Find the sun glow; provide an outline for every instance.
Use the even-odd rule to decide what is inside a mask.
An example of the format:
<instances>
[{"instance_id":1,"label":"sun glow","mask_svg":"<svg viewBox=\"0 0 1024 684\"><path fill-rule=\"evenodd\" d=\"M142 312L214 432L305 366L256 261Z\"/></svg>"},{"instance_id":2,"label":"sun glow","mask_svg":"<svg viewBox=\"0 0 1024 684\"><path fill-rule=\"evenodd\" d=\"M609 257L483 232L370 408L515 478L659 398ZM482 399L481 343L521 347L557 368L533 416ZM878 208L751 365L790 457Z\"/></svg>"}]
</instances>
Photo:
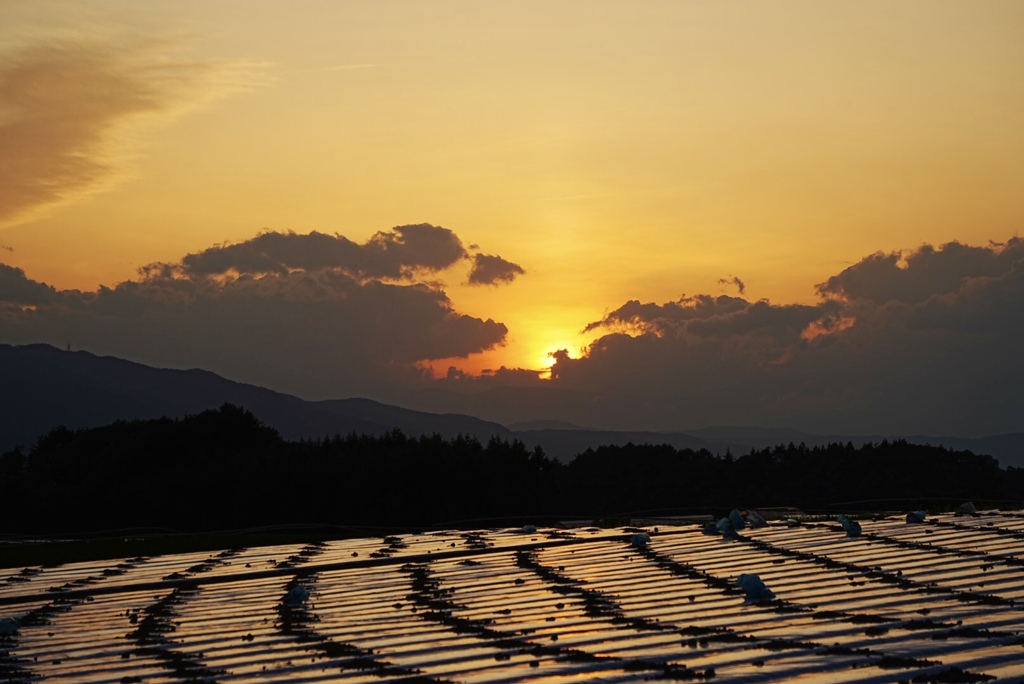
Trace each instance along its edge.
<instances>
[{"instance_id":1,"label":"sun glow","mask_svg":"<svg viewBox=\"0 0 1024 684\"><path fill-rule=\"evenodd\" d=\"M559 351L566 351L570 358L577 358L579 354L573 352L573 345L566 343L557 343L548 347L548 349L538 361L538 368L549 372L551 366L556 362L556 356Z\"/></svg>"},{"instance_id":2,"label":"sun glow","mask_svg":"<svg viewBox=\"0 0 1024 684\"><path fill-rule=\"evenodd\" d=\"M567 354L569 358L578 358L581 354L581 350L577 352L573 352L574 345L564 342L558 342L547 346L548 351L545 352L542 357L538 359L537 366L540 370L540 377L543 379L550 379L552 366L556 363L557 357L562 350Z\"/></svg>"}]
</instances>

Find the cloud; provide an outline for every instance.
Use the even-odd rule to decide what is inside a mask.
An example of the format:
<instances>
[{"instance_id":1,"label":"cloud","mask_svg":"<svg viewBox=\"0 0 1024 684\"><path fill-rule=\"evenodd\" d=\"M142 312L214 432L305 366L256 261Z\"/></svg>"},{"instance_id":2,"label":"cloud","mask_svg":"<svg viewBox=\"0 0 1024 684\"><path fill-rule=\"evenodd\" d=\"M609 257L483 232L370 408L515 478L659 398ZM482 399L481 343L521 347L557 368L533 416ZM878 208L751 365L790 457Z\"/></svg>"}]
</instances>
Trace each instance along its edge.
<instances>
[{"instance_id":1,"label":"cloud","mask_svg":"<svg viewBox=\"0 0 1024 684\"><path fill-rule=\"evenodd\" d=\"M875 253L817 286L819 294L851 301L860 300L878 304L889 302L920 303L933 296L954 293L959 290L967 279L986 276L990 277L1005 273L1012 263L1024 257L1024 240L1013 238L1004 244L987 247L971 247L953 241L937 249L927 244L912 252Z\"/></svg>"},{"instance_id":2,"label":"cloud","mask_svg":"<svg viewBox=\"0 0 1024 684\"><path fill-rule=\"evenodd\" d=\"M29 279L22 270L0 265L0 340L13 343L42 342L64 344L161 366L206 368L233 378L317 398L333 398L369 392L391 382L410 383L425 382L419 361L466 356L503 344L508 331L502 323L459 313L439 285L416 282L411 276L420 270L437 270L465 258L459 238L449 230L423 224L379 233L360 246L340 236L265 233L238 245L214 248L171 264L151 264L137 278L91 292L61 291Z\"/></svg>"},{"instance_id":3,"label":"cloud","mask_svg":"<svg viewBox=\"0 0 1024 684\"><path fill-rule=\"evenodd\" d=\"M872 254L818 286L820 302L806 305L783 305L728 296L697 295L662 304L632 300L585 327L587 332L605 331L581 358L558 357L552 371L553 387L603 396L603 414L591 416L591 423L650 429L677 429L718 424L783 425L817 431L946 434L990 434L1024 429L1024 360L1024 241L1015 238L1003 244L976 248L953 242L936 248L927 245L906 253ZM565 415L547 417L580 419L579 407L567 407Z\"/></svg>"},{"instance_id":4,"label":"cloud","mask_svg":"<svg viewBox=\"0 0 1024 684\"><path fill-rule=\"evenodd\" d=\"M238 64L202 62L174 56L171 42L124 37L101 42L68 37L9 49L0 58L0 175L0 227L29 217L40 210L103 188L125 174L129 150L133 147L128 132L142 124L166 120L250 83L251 68Z\"/></svg>"},{"instance_id":5,"label":"cloud","mask_svg":"<svg viewBox=\"0 0 1024 684\"><path fill-rule=\"evenodd\" d=\"M493 255L477 254L472 257L473 265L468 277L469 285L491 285L503 282L511 282L519 275L523 275L525 271L522 267L499 256Z\"/></svg>"},{"instance_id":6,"label":"cloud","mask_svg":"<svg viewBox=\"0 0 1024 684\"><path fill-rule=\"evenodd\" d=\"M265 232L250 240L241 243L211 247L198 253L186 255L182 260L183 271L191 275L286 273L295 269L309 270L337 268L357 277L370 278L410 279L419 272L444 270L468 255L457 235L451 230L429 224L397 226L388 232L378 232L362 246L340 235L333 236L315 232L303 235L293 233Z\"/></svg>"},{"instance_id":7,"label":"cloud","mask_svg":"<svg viewBox=\"0 0 1024 684\"><path fill-rule=\"evenodd\" d=\"M0 304L8 304L30 306L48 303L56 300L58 296L54 288L45 284L29 279L22 269L13 267L0 263Z\"/></svg>"},{"instance_id":8,"label":"cloud","mask_svg":"<svg viewBox=\"0 0 1024 684\"><path fill-rule=\"evenodd\" d=\"M137 279L92 292L62 291L33 280L19 269L0 265L0 341L66 344L163 366L207 368L231 377L320 399L361 393L416 402L424 386L453 390L429 397L471 395L451 411L487 411L487 418L502 421L545 418L620 429L676 430L711 425L787 426L830 434L956 434L969 436L1024 430L1024 240L977 248L954 243L899 253L870 255L818 285L819 301L807 304L782 304L727 295L697 294L662 303L629 300L585 327L599 336L579 359L556 353L549 382L533 371L503 368L476 377L454 370L437 382L428 378L420 362L464 356L503 345L509 330L498 321L461 314L438 284L420 278L471 260L456 233L424 223L381 232L361 244L338 235L265 233L242 243L211 248L170 264L152 264Z\"/></svg>"},{"instance_id":9,"label":"cloud","mask_svg":"<svg viewBox=\"0 0 1024 684\"><path fill-rule=\"evenodd\" d=\"M587 325L584 329L584 333L603 328L635 331L642 334L649 333L660 337L683 326L691 320L712 318L719 315L741 311L748 307L750 303L743 299L724 295L716 297L709 295L699 295L690 297L683 296L679 300L661 305L653 303L641 303L637 300L630 300L617 309L607 314L601 319Z\"/></svg>"},{"instance_id":10,"label":"cloud","mask_svg":"<svg viewBox=\"0 0 1024 684\"><path fill-rule=\"evenodd\" d=\"M733 285L737 288L738 292L741 296L745 294L746 286L745 282L736 276L730 276L730 277L719 279L718 283L722 285Z\"/></svg>"},{"instance_id":11,"label":"cloud","mask_svg":"<svg viewBox=\"0 0 1024 684\"><path fill-rule=\"evenodd\" d=\"M473 263L467 280L471 285L508 283L525 272L521 266L496 255L477 254L470 256L459 237L449 229L425 223L399 226L387 231L378 232L363 244L356 243L341 235L331 235L315 232L303 235L293 233L266 232L241 243L215 246L197 253L185 255L179 269L188 276L212 276L230 274L284 274L294 270L338 269L356 278L411 280L422 274L442 271L465 259ZM168 265L156 264L145 268L166 271Z\"/></svg>"}]
</instances>

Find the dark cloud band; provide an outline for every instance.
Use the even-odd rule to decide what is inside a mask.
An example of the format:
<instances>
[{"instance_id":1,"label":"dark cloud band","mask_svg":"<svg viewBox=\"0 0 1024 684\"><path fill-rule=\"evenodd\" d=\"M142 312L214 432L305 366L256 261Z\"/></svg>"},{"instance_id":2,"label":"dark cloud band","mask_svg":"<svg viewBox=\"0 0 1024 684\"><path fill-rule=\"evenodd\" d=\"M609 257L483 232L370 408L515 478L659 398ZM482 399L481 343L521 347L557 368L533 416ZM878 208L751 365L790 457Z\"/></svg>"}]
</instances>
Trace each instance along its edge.
<instances>
[{"instance_id":1,"label":"dark cloud band","mask_svg":"<svg viewBox=\"0 0 1024 684\"><path fill-rule=\"evenodd\" d=\"M189 275L248 274L283 274L293 270L339 269L357 277L372 278L410 279L418 272L444 270L467 256L460 239L451 230L428 224L397 226L389 232L379 232L361 246L341 235L330 235L314 232L304 235L292 233L266 232L242 243L212 247L195 254L189 254L182 259L182 267Z\"/></svg>"},{"instance_id":2,"label":"dark cloud band","mask_svg":"<svg viewBox=\"0 0 1024 684\"><path fill-rule=\"evenodd\" d=\"M265 233L241 244L215 247L186 257L177 264L152 264L141 270L139 278L93 292L62 291L28 278L22 270L0 264L0 339L6 342L72 342L78 347L161 365L208 368L227 375L308 396L336 397L377 387L386 382L419 378L418 361L467 356L503 344L508 329L500 322L459 314L440 286L416 281L416 273L441 271L467 257L456 233L426 223L378 233L361 246L340 235Z\"/></svg>"},{"instance_id":3,"label":"dark cloud band","mask_svg":"<svg viewBox=\"0 0 1024 684\"><path fill-rule=\"evenodd\" d=\"M629 301L586 327L585 332L605 331L581 358L557 357L551 375L561 389L605 396L609 414L595 419L592 424L613 420L652 429L675 429L718 424L785 425L820 431L987 434L1024 429L1024 305L1024 240L1016 239L980 248L951 243L937 248L926 246L906 254L873 254L817 286L822 299L814 305L781 305L729 296L698 295L663 304Z\"/></svg>"}]
</instances>

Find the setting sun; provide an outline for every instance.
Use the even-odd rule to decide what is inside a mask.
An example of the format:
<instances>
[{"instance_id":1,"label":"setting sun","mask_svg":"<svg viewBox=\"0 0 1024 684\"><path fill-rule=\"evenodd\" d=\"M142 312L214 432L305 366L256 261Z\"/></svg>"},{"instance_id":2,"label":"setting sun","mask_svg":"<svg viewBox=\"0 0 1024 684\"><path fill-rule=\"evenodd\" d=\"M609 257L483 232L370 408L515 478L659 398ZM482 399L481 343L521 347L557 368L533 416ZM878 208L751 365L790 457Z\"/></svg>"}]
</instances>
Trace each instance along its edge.
<instances>
[{"instance_id":1,"label":"setting sun","mask_svg":"<svg viewBox=\"0 0 1024 684\"><path fill-rule=\"evenodd\" d=\"M549 369L555 363L558 353L564 351L569 358L576 358L579 354L574 349L573 344L563 342L551 346L544 356L542 368Z\"/></svg>"},{"instance_id":2,"label":"setting sun","mask_svg":"<svg viewBox=\"0 0 1024 684\"><path fill-rule=\"evenodd\" d=\"M551 373L551 368L555 363L560 352L565 352L569 358L574 358L578 354L574 354L572 345L567 343L558 343L549 347L549 351L545 353L543 359L539 359L539 367L542 371L540 376L544 379L550 379Z\"/></svg>"}]
</instances>

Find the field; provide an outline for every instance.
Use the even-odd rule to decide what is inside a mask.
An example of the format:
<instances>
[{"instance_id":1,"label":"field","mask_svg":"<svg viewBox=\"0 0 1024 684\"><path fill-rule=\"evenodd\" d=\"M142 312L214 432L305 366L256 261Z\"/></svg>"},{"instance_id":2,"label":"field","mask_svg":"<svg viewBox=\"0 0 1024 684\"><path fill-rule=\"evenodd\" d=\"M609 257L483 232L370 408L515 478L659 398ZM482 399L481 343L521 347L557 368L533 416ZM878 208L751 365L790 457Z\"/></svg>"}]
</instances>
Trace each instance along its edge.
<instances>
[{"instance_id":1,"label":"field","mask_svg":"<svg viewBox=\"0 0 1024 684\"><path fill-rule=\"evenodd\" d=\"M1024 678L1024 558L1024 513L991 511L975 516L936 515L914 525L897 515L862 521L863 533L852 538L831 520L773 521L768 527L741 530L735 540L704 534L700 526L456 531L227 549L0 570L0 614L9 633L0 637L0 681L131 682L179 680L238 682L303 681L377 682L382 678L429 682L592 681L723 681L964 682ZM744 593L736 581L742 574L757 575L775 597Z\"/></svg>"}]
</instances>

